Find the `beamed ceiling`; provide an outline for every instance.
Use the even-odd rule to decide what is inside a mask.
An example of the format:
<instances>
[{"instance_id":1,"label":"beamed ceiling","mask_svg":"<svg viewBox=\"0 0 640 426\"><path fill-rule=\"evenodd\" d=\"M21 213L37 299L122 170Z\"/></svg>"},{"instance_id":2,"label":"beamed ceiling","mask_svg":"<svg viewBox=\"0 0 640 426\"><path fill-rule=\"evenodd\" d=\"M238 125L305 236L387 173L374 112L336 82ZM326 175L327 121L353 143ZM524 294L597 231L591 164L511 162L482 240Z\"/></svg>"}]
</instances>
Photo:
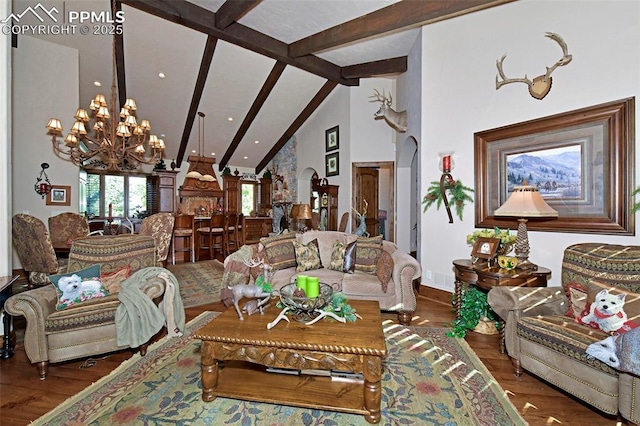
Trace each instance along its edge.
<instances>
[{"instance_id":1,"label":"beamed ceiling","mask_svg":"<svg viewBox=\"0 0 640 426\"><path fill-rule=\"evenodd\" d=\"M215 156L220 170L226 165L254 168L260 172L287 141L338 85L357 86L361 78L397 76L407 70L407 56L416 39L420 26L506 3L512 0L459 0L441 1L419 0L142 0L115 0L115 8L124 12L123 35L115 37L118 98L133 97L138 103L138 118L150 120L153 134L162 135L167 147L164 158L175 159L179 167L193 151L199 153L198 111L204 112L204 156ZM86 109L97 92L109 96L112 77L112 37L106 35L38 35L48 41L79 49L80 105ZM111 11L113 6L110 0L77 0L57 1L39 0L47 8L54 6L61 11ZM33 5L33 0L13 0L13 12L20 12ZM72 125L72 117L60 117L66 130ZM94 81L102 82L102 87L95 87ZM161 71L166 78L157 77Z\"/></svg>"}]
</instances>

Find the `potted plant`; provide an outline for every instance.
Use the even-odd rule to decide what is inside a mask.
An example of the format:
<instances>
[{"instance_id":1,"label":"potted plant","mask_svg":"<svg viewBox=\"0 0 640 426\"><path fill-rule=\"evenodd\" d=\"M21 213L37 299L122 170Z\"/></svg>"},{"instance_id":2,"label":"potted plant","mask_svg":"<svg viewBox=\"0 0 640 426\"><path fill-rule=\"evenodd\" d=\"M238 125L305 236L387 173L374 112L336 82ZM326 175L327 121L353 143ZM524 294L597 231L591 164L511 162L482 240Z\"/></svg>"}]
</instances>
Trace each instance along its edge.
<instances>
[{"instance_id":1,"label":"potted plant","mask_svg":"<svg viewBox=\"0 0 640 426\"><path fill-rule=\"evenodd\" d=\"M464 338L468 330L473 330L479 327L483 328L478 330L484 334L495 334L497 331L498 324L492 311L487 301L487 294L476 287L470 286L462 291L461 299L459 308L460 312L458 317L450 324L446 324L453 329L446 334L450 337ZM455 293L452 302L455 306Z\"/></svg>"}]
</instances>

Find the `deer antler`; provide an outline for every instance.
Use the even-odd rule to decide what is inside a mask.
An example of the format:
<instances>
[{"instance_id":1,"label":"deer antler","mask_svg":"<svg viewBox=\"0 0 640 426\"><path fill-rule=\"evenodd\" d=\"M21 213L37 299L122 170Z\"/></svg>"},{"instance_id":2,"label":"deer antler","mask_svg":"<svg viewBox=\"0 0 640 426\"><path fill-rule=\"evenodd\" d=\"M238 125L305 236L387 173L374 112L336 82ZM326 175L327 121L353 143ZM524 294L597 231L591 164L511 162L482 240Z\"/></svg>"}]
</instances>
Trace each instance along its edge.
<instances>
[{"instance_id":1,"label":"deer antler","mask_svg":"<svg viewBox=\"0 0 640 426\"><path fill-rule=\"evenodd\" d=\"M363 200L364 204L364 213L363 211L362 215L366 215L368 207L368 202L365 200Z\"/></svg>"},{"instance_id":2,"label":"deer antler","mask_svg":"<svg viewBox=\"0 0 640 426\"><path fill-rule=\"evenodd\" d=\"M496 63L498 71L496 78L496 90L506 84L519 82L527 84L531 95L537 99L541 99L545 97L550 90L552 81L551 74L557 67L566 65L571 62L573 56L568 53L568 47L562 38L556 33L546 32L545 36L557 42L563 50L563 57L551 67L546 67L546 73L537 77L532 80L528 79L526 73L524 78L507 78L503 71L503 62L507 55L506 52ZM503 78L501 82L499 78Z\"/></svg>"},{"instance_id":3,"label":"deer antler","mask_svg":"<svg viewBox=\"0 0 640 426\"><path fill-rule=\"evenodd\" d=\"M243 262L245 265L250 267L251 268L258 267L264 264L264 259L262 259L258 257L248 260L244 259Z\"/></svg>"},{"instance_id":4,"label":"deer antler","mask_svg":"<svg viewBox=\"0 0 640 426\"><path fill-rule=\"evenodd\" d=\"M572 55L568 53L568 49L567 45L563 39L556 33L546 32L545 36L557 42L560 46L562 48L563 54L562 58L555 63L552 67L546 67L547 71L545 77L549 78L551 74L557 67L566 65L572 61Z\"/></svg>"},{"instance_id":5,"label":"deer antler","mask_svg":"<svg viewBox=\"0 0 640 426\"><path fill-rule=\"evenodd\" d=\"M352 207L352 209L355 213L358 218L362 215L352 206L351 209Z\"/></svg>"},{"instance_id":6,"label":"deer antler","mask_svg":"<svg viewBox=\"0 0 640 426\"><path fill-rule=\"evenodd\" d=\"M375 98L375 100L368 102L385 102L386 98L384 95L380 95L379 91L376 89L374 89L374 96L370 96L369 98Z\"/></svg>"},{"instance_id":7,"label":"deer antler","mask_svg":"<svg viewBox=\"0 0 640 426\"><path fill-rule=\"evenodd\" d=\"M506 58L507 54L505 53L500 60L496 61L499 77L496 75L496 90L502 86L506 84L520 82L527 84L529 87L534 83L528 79L526 73L524 78L510 78L512 79L507 78L503 71L502 67L504 59ZM500 76L502 79L502 81L498 81Z\"/></svg>"}]
</instances>

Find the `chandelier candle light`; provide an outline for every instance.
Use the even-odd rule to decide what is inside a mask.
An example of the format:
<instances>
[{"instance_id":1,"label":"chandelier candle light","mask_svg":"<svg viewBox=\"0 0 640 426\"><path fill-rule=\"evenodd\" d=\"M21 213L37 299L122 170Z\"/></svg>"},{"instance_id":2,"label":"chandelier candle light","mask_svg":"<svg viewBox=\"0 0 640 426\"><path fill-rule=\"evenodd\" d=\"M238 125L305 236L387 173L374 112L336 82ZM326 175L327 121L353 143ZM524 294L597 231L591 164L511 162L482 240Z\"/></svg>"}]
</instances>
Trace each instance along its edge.
<instances>
[{"instance_id":1,"label":"chandelier candle light","mask_svg":"<svg viewBox=\"0 0 640 426\"><path fill-rule=\"evenodd\" d=\"M137 106L135 100L127 98L119 114L120 121L117 116L112 117L112 113L116 113L116 72L115 35L112 45L113 52L112 61L112 81L110 103L108 105L104 94L98 94L90 103L91 117L86 109L78 108L74 117L75 121L70 131L64 140L58 139L63 133L63 128L60 120L52 117L47 124L48 134L52 136L53 149L58 157L71 161L78 166L83 166L91 159L91 165L112 171L133 170L141 164L154 164L162 158L162 153L165 147L164 141L155 135L150 135L151 126L148 120L141 120L139 124L136 119ZM90 136L86 126L93 118L94 122L90 129L94 134ZM151 150L150 156L145 149L145 145L147 141Z\"/></svg>"},{"instance_id":2,"label":"chandelier candle light","mask_svg":"<svg viewBox=\"0 0 640 426\"><path fill-rule=\"evenodd\" d=\"M518 260L516 269L527 270L537 270L537 266L528 260L529 253L530 249L526 224L528 218L558 218L558 212L549 206L542 197L535 186L524 185L515 187L506 202L493 212L495 217L517 217L519 223L515 245L515 255Z\"/></svg>"}]
</instances>

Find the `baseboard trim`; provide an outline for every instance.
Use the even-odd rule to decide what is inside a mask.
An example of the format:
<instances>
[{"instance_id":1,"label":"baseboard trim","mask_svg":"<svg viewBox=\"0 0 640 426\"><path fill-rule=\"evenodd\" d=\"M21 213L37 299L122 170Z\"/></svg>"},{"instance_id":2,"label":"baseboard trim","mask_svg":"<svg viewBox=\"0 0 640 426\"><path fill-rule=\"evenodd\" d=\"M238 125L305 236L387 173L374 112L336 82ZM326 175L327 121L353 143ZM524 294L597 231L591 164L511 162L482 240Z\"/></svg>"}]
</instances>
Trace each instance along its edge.
<instances>
[{"instance_id":1,"label":"baseboard trim","mask_svg":"<svg viewBox=\"0 0 640 426\"><path fill-rule=\"evenodd\" d=\"M451 306L452 293L447 291L431 287L420 285L418 289L418 295L426 297L436 302L442 303Z\"/></svg>"}]
</instances>

